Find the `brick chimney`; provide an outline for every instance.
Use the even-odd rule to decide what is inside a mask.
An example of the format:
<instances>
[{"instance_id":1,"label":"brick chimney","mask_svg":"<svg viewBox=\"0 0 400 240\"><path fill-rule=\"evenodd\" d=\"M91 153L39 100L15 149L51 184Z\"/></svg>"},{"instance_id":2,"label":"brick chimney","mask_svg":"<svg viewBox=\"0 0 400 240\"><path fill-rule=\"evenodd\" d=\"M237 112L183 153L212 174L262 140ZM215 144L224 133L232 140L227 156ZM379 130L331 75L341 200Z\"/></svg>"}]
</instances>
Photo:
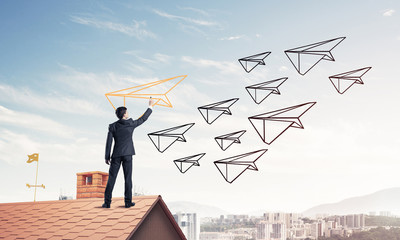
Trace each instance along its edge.
<instances>
[{"instance_id":1,"label":"brick chimney","mask_svg":"<svg viewBox=\"0 0 400 240\"><path fill-rule=\"evenodd\" d=\"M77 193L76 197L77 199L86 198L104 198L104 193L108 178L108 173L97 171L91 171L93 172L89 172L77 173Z\"/></svg>"}]
</instances>

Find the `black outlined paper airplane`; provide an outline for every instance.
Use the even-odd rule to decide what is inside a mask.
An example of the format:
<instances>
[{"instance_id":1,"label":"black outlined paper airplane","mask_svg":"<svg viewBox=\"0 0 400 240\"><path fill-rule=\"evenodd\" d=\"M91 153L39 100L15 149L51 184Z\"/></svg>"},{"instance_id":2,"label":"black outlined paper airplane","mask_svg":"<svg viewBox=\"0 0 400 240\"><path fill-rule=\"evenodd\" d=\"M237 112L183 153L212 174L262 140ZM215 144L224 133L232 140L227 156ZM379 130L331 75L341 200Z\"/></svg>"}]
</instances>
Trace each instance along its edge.
<instances>
[{"instance_id":1,"label":"black outlined paper airplane","mask_svg":"<svg viewBox=\"0 0 400 240\"><path fill-rule=\"evenodd\" d=\"M309 102L306 103L277 110L253 116L248 118L251 123L265 144L270 144L274 141L290 127L303 129L304 128L299 118L312 107L317 102Z\"/></svg>"},{"instance_id":2,"label":"black outlined paper airplane","mask_svg":"<svg viewBox=\"0 0 400 240\"><path fill-rule=\"evenodd\" d=\"M354 84L364 84L361 78L363 75L371 69L371 67L367 67L363 68L347 72L334 75L329 77L330 80L337 91L338 93L342 94L348 90Z\"/></svg>"},{"instance_id":3,"label":"black outlined paper airplane","mask_svg":"<svg viewBox=\"0 0 400 240\"><path fill-rule=\"evenodd\" d=\"M281 85L288 79L287 77L283 77L281 78L264 82L252 85L245 87L246 91L250 94L255 103L259 104L263 101L271 94L275 94L280 95L280 92L278 88Z\"/></svg>"},{"instance_id":4,"label":"black outlined paper airplane","mask_svg":"<svg viewBox=\"0 0 400 240\"><path fill-rule=\"evenodd\" d=\"M162 153L177 141L183 142L187 142L183 134L187 132L195 123L190 123L166 129L151 133L148 134L149 137L158 151Z\"/></svg>"},{"instance_id":5,"label":"black outlined paper airplane","mask_svg":"<svg viewBox=\"0 0 400 240\"><path fill-rule=\"evenodd\" d=\"M237 132L229 133L224 135L218 136L214 138L222 150L224 151L228 148L234 143L238 143L239 144L241 143L239 138L246 132L246 130L242 130Z\"/></svg>"},{"instance_id":6,"label":"black outlined paper airplane","mask_svg":"<svg viewBox=\"0 0 400 240\"><path fill-rule=\"evenodd\" d=\"M284 51L287 56L299 74L304 75L318 63L322 60L335 61L335 60L331 52L335 47L345 39L345 37L341 37L332 39L303 46L291 49Z\"/></svg>"},{"instance_id":7,"label":"black outlined paper airplane","mask_svg":"<svg viewBox=\"0 0 400 240\"><path fill-rule=\"evenodd\" d=\"M199 111L205 120L208 124L211 124L216 120L223 114L228 115L232 115L232 114L229 108L230 107L237 101L240 99L238 98L232 98L234 99L225 100L223 101L210 104L199 107L198 108Z\"/></svg>"},{"instance_id":8,"label":"black outlined paper airplane","mask_svg":"<svg viewBox=\"0 0 400 240\"><path fill-rule=\"evenodd\" d=\"M259 171L255 163L268 149L262 149L260 150L234 156L216 161L213 162L221 174L228 183L232 183L234 181L242 174L247 170Z\"/></svg>"},{"instance_id":9,"label":"black outlined paper airplane","mask_svg":"<svg viewBox=\"0 0 400 240\"><path fill-rule=\"evenodd\" d=\"M272 53L270 52L264 52L262 53L261 53L246 57L239 59L238 60L246 72L248 73L253 70L253 69L259 65L265 65L264 59L270 54Z\"/></svg>"},{"instance_id":10,"label":"black outlined paper airplane","mask_svg":"<svg viewBox=\"0 0 400 240\"><path fill-rule=\"evenodd\" d=\"M193 166L200 166L199 162L198 161L207 153L202 153L198 154L182 158L178 159L177 159L173 161L181 173L185 173L186 172Z\"/></svg>"}]
</instances>

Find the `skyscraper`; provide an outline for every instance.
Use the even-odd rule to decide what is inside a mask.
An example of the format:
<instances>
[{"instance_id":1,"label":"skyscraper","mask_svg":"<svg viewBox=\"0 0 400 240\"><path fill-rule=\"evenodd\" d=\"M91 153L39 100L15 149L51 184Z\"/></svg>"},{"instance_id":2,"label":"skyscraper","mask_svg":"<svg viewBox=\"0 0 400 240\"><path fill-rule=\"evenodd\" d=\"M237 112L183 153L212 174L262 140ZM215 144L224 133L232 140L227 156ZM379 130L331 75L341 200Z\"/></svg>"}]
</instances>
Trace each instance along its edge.
<instances>
[{"instance_id":1,"label":"skyscraper","mask_svg":"<svg viewBox=\"0 0 400 240\"><path fill-rule=\"evenodd\" d=\"M177 222L182 231L185 235L187 239L188 240L199 240L200 228L199 222L197 218L197 214L195 213L183 213L179 212L173 215L176 222Z\"/></svg>"},{"instance_id":2,"label":"skyscraper","mask_svg":"<svg viewBox=\"0 0 400 240\"><path fill-rule=\"evenodd\" d=\"M266 221L262 221L256 225L257 227L257 239L268 240L286 240L286 227L284 223L271 223Z\"/></svg>"}]
</instances>

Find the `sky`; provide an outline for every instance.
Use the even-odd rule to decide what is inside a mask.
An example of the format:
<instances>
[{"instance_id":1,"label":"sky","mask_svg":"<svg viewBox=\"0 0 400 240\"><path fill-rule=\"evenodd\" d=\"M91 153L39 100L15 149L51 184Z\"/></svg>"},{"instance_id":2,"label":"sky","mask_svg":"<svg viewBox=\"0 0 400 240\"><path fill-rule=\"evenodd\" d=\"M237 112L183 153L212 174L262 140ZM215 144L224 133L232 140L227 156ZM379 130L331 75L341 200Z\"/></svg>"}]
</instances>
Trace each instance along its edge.
<instances>
[{"instance_id":1,"label":"sky","mask_svg":"<svg viewBox=\"0 0 400 240\"><path fill-rule=\"evenodd\" d=\"M47 187L37 189L37 200L58 200L59 194L76 197L76 172L109 171L104 159L105 143L109 124L117 120L113 109L104 94L110 92L177 76L188 76L167 95L174 108L156 106L148 121L135 130L134 183L137 192L153 195L161 195L166 202L189 201L218 207L233 213L242 213L262 209L274 211L300 212L319 204L335 202L351 197L368 194L387 188L399 187L400 153L398 120L400 116L398 106L399 101L400 3L396 0L317 1L312 0L292 1L19 1L5 1L0 2L0 177L1 187L0 202L24 202L33 200L34 189L27 189L26 184L35 184L36 163L26 163L28 154L39 153L38 183ZM317 103L300 118L305 129L290 128L269 146L261 140L247 117L307 102ZM336 61L321 61L304 76L299 74L284 54L285 50L339 37L347 38L331 51ZM258 171L247 170L231 184L226 182L214 165L214 161L262 149L269 149L256 163ZM177 142L163 153L158 152L148 137L148 133L189 123L196 123L185 135L187 142ZM330 82L328 76L365 67L373 67L363 77L364 85L356 84L343 94L339 94ZM287 76L287 81L279 87L280 95L272 95L257 106L244 87ZM210 126L204 120L196 107L232 98L240 98L231 108L232 115L223 115ZM237 59L266 51L271 51L264 64L246 74ZM214 140L215 136L246 129L239 143L222 152ZM197 166L182 175L172 160L200 153L206 153ZM125 102L131 117L137 118L147 109L147 100L129 99ZM122 169L114 189L113 197L123 197Z\"/></svg>"}]
</instances>

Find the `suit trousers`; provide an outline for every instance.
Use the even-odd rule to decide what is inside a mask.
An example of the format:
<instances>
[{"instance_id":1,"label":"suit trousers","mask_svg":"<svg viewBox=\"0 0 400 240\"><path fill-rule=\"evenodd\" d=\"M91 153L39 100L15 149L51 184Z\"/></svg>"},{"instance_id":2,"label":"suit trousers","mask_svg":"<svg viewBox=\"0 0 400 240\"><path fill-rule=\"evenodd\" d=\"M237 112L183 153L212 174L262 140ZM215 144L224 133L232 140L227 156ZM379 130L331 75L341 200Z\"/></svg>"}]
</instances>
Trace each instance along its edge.
<instances>
[{"instance_id":1,"label":"suit trousers","mask_svg":"<svg viewBox=\"0 0 400 240\"><path fill-rule=\"evenodd\" d=\"M125 203L129 203L132 202L132 155L126 155L128 156L124 156L113 158L112 157L111 162L109 170L109 175L104 197L104 202L108 204L111 204L112 197L112 193L117 176L122 162L122 165L124 174L125 186L124 197Z\"/></svg>"}]
</instances>

